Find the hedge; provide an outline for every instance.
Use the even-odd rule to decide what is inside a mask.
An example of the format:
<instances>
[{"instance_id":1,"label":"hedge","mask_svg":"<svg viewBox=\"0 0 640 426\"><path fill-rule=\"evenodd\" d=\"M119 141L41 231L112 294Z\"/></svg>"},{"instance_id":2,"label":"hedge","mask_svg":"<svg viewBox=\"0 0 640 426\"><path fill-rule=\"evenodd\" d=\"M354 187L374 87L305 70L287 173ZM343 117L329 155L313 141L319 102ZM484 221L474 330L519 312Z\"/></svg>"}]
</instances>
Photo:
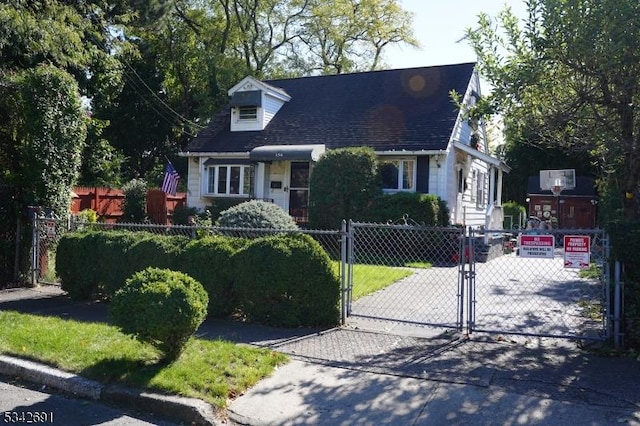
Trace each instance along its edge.
<instances>
[{"instance_id":1,"label":"hedge","mask_svg":"<svg viewBox=\"0 0 640 426\"><path fill-rule=\"evenodd\" d=\"M88 300L97 298L110 299L125 283L126 279L135 273L149 267L168 269L185 273L202 283L209 296L209 316L222 317L238 311L254 321L266 320L269 324L285 326L300 325L305 326L334 325L338 323L339 280L333 271L327 254L318 243L310 237L302 234L261 237L253 240L222 236L208 236L194 241L182 236L161 236L143 232L86 231L65 234L61 239L56 252L56 267L63 289L74 299ZM252 309L264 303L265 294L270 294L271 287L277 288L280 294L290 295L291 306L277 305L284 310L280 314L271 312L266 316L256 315ZM250 274L259 278L251 281ZM289 312L295 312L290 319Z\"/></svg>"}]
</instances>

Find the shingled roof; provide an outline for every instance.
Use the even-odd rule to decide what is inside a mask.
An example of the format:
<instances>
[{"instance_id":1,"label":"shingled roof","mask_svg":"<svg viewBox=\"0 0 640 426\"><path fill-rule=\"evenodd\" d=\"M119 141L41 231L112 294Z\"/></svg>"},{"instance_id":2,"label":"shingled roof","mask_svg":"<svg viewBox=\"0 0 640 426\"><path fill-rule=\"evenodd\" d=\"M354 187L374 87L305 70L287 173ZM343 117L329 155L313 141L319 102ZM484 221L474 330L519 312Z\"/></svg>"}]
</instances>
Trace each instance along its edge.
<instances>
[{"instance_id":1,"label":"shingled roof","mask_svg":"<svg viewBox=\"0 0 640 426\"><path fill-rule=\"evenodd\" d=\"M474 62L452 65L297 78L265 81L265 83L284 90L292 98L279 111L263 131L230 132L230 108L228 104L189 144L186 152L247 152L259 146L278 145L325 144L327 149L356 146L368 146L377 151L410 151L446 149L459 111L450 98L452 90L464 95L472 77Z\"/></svg>"}]
</instances>

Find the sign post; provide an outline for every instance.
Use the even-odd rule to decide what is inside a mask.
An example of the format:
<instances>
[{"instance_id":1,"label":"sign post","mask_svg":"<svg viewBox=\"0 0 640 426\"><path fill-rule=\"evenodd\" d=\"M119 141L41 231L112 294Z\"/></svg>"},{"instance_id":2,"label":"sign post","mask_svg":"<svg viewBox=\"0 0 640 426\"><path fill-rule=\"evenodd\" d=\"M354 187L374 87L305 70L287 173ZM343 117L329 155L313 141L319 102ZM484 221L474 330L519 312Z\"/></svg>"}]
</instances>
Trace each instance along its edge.
<instances>
[{"instance_id":1,"label":"sign post","mask_svg":"<svg viewBox=\"0 0 640 426\"><path fill-rule=\"evenodd\" d=\"M590 261L590 237L582 235L564 235L564 264L565 268L579 268L581 269L589 267Z\"/></svg>"},{"instance_id":2,"label":"sign post","mask_svg":"<svg viewBox=\"0 0 640 426\"><path fill-rule=\"evenodd\" d=\"M554 258L555 239L553 235L528 235L524 234L519 236L518 249L519 256L523 257L542 258Z\"/></svg>"}]
</instances>

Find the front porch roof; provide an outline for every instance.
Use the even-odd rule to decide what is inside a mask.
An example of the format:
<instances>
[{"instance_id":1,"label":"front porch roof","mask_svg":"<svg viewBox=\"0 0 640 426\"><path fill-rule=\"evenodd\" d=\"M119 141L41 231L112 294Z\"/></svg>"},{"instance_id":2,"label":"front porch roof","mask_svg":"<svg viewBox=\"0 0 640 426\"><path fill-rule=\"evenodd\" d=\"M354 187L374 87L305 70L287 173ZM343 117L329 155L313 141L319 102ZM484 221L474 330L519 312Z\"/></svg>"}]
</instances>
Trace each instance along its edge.
<instances>
[{"instance_id":1,"label":"front porch roof","mask_svg":"<svg viewBox=\"0 0 640 426\"><path fill-rule=\"evenodd\" d=\"M324 144L310 144L308 145L268 145L256 147L250 151L249 156L250 160L260 162L283 161L283 160L292 161L298 160L303 161L318 161L320 157L324 154L326 148Z\"/></svg>"}]
</instances>

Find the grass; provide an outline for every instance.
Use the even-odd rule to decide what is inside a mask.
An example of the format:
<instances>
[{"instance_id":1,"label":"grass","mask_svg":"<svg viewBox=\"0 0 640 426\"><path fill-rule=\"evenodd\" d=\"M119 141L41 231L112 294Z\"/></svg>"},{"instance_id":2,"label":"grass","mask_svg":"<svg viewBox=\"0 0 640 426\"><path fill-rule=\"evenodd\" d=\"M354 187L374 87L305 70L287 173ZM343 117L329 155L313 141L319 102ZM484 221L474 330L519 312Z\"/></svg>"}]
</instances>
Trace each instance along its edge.
<instances>
[{"instance_id":1,"label":"grass","mask_svg":"<svg viewBox=\"0 0 640 426\"><path fill-rule=\"evenodd\" d=\"M87 323L50 317L45 317L0 310L0 353L13 355L37 361L105 383L118 383L140 388L201 399L219 408L225 407L228 399L241 394L286 361L286 356L269 350L253 348L228 342L192 338L177 361L169 365L159 363L160 355L152 346L141 343L119 331L115 326L99 323Z\"/></svg>"},{"instance_id":2,"label":"grass","mask_svg":"<svg viewBox=\"0 0 640 426\"><path fill-rule=\"evenodd\" d=\"M356 264L353 268L353 288L352 299L355 300L385 288L399 280L404 278L412 274L411 270L406 268L375 265ZM333 262L334 272L339 273L340 262ZM428 264L422 263L418 266L412 267L428 267Z\"/></svg>"}]
</instances>

